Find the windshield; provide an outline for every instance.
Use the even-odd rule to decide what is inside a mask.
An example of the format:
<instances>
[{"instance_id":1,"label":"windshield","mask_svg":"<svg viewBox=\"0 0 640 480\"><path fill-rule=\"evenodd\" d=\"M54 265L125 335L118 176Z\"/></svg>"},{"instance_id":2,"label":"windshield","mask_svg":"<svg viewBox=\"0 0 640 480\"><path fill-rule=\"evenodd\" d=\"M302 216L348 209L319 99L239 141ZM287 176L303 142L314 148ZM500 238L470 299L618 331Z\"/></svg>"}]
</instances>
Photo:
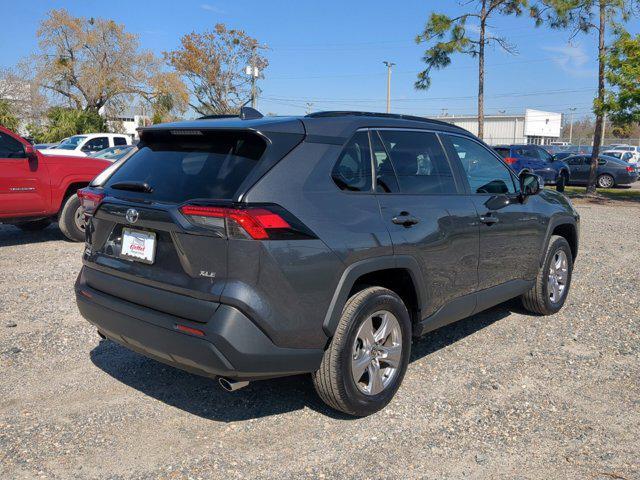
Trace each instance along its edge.
<instances>
[{"instance_id":1,"label":"windshield","mask_svg":"<svg viewBox=\"0 0 640 480\"><path fill-rule=\"evenodd\" d=\"M133 147L125 147L118 146L114 147L110 147L106 149L100 151L92 155L94 158L98 158L102 159L115 161L121 158L125 155L130 152Z\"/></svg>"},{"instance_id":2,"label":"windshield","mask_svg":"<svg viewBox=\"0 0 640 480\"><path fill-rule=\"evenodd\" d=\"M77 148L77 147L83 140L87 138L86 136L78 135L71 137L62 143L58 146L55 148L69 150L73 150Z\"/></svg>"}]
</instances>

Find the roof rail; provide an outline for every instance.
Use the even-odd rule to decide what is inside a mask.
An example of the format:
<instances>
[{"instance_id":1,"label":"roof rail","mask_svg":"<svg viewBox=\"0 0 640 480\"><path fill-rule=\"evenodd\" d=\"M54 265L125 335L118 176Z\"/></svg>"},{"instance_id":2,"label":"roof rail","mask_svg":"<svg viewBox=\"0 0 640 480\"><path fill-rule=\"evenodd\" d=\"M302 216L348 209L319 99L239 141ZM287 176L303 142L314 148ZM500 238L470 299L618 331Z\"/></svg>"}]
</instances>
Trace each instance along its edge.
<instances>
[{"instance_id":1,"label":"roof rail","mask_svg":"<svg viewBox=\"0 0 640 480\"><path fill-rule=\"evenodd\" d=\"M316 112L306 115L306 117L313 118L338 117L343 116L354 116L377 117L399 119L403 120L424 122L440 124L450 126L456 128L462 128L445 121L423 117L401 114L354 111L323 111L321 112Z\"/></svg>"}]
</instances>

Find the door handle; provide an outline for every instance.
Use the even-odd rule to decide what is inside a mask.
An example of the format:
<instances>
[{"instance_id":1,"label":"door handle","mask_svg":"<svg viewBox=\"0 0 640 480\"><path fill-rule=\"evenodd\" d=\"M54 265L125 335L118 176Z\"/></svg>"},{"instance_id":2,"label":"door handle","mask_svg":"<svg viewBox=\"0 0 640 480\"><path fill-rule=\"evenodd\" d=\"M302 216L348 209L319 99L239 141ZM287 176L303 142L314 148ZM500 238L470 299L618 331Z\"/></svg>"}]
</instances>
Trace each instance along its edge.
<instances>
[{"instance_id":1,"label":"door handle","mask_svg":"<svg viewBox=\"0 0 640 480\"><path fill-rule=\"evenodd\" d=\"M488 213L482 216L480 216L480 221L485 224L489 226L499 222L499 218L491 215L491 212Z\"/></svg>"},{"instance_id":2,"label":"door handle","mask_svg":"<svg viewBox=\"0 0 640 480\"><path fill-rule=\"evenodd\" d=\"M407 212L401 212L401 214L392 218L393 223L398 225L402 225L406 227L409 227L418 223L419 223L419 219L411 215Z\"/></svg>"}]
</instances>

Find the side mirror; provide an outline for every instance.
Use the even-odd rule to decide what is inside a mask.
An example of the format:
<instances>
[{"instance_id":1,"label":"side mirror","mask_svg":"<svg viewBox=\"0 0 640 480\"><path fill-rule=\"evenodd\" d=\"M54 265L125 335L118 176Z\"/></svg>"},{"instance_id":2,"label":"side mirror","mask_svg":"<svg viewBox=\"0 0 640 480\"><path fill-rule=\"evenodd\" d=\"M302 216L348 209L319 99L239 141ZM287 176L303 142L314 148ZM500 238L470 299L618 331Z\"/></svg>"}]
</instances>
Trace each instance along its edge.
<instances>
[{"instance_id":1,"label":"side mirror","mask_svg":"<svg viewBox=\"0 0 640 480\"><path fill-rule=\"evenodd\" d=\"M540 192L544 185L542 178L538 175L526 172L522 172L519 177L520 184L520 188L522 195L526 196L535 195Z\"/></svg>"},{"instance_id":2,"label":"side mirror","mask_svg":"<svg viewBox=\"0 0 640 480\"><path fill-rule=\"evenodd\" d=\"M35 148L31 145L28 145L24 147L25 151L25 155L28 160L31 161L37 161L38 159L37 153Z\"/></svg>"}]
</instances>

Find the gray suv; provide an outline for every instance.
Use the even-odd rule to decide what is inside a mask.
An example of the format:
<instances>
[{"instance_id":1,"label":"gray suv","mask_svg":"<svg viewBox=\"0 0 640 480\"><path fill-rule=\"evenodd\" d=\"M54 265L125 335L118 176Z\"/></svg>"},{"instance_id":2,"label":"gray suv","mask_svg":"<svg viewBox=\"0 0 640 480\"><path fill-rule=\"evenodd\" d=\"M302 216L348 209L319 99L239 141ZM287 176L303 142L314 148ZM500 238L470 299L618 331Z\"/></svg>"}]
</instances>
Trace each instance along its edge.
<instances>
[{"instance_id":1,"label":"gray suv","mask_svg":"<svg viewBox=\"0 0 640 480\"><path fill-rule=\"evenodd\" d=\"M200 375L219 378L222 386L233 391L255 380L310 372L318 395L333 408L359 417L383 408L398 390L409 362L412 339L517 296L528 310L541 315L555 314L566 301L578 247L579 217L565 195L541 189L538 176L526 172L519 178L494 151L465 130L443 122L416 117L355 112L323 112L301 117L264 117L246 108L239 118L209 118L142 128L137 152L107 169L87 188L79 192L88 219L83 265L75 286L77 302L81 314L98 329L99 334L151 358Z\"/></svg>"}]
</instances>

